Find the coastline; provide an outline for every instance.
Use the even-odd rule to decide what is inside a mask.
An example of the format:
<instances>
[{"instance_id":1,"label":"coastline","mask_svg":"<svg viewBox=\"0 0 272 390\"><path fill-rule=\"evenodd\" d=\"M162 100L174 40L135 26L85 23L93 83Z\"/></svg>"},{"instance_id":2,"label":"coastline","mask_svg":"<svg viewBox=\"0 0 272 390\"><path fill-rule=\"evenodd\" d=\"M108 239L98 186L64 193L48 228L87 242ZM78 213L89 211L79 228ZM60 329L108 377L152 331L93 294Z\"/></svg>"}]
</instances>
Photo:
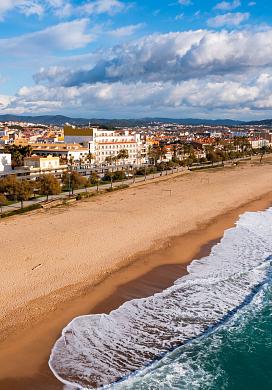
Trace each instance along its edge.
<instances>
[{"instance_id":1,"label":"coastline","mask_svg":"<svg viewBox=\"0 0 272 390\"><path fill-rule=\"evenodd\" d=\"M94 287L72 286L68 285L43 297L39 297L34 303L34 308L53 301L59 296L59 304L54 303L54 307L43 315L40 315L40 323L29 320L28 324L33 326L30 335L28 326L14 336L10 337L1 345L0 362L0 389L12 388L16 389L24 383L26 389L57 389L63 387L55 379L49 376L50 372L47 367L47 360L50 350L64 325L74 317L81 314L108 312L117 307L126 300L151 295L167 287L186 272L186 266L195 258L202 257L209 253L210 249L221 237L225 229L233 226L239 215L246 211L255 211L263 209L271 205L272 195L267 191L263 192L263 186L261 193L244 202L237 207L227 207L232 211L223 211L212 218L198 222L196 228L174 236L165 236L162 243L153 243L152 247L143 251L116 265L115 272L108 271L103 276L104 281L99 283ZM201 173L193 177L201 177L210 175ZM9 363L13 358L13 364ZM23 378L29 376L29 380Z\"/></svg>"}]
</instances>

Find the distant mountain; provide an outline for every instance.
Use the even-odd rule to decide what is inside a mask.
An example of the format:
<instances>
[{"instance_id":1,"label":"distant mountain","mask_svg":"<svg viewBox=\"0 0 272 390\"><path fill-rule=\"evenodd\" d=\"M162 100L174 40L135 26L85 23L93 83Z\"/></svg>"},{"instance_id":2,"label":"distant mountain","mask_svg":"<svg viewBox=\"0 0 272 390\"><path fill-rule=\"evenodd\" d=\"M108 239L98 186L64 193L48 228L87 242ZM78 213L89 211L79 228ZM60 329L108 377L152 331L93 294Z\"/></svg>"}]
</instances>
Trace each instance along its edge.
<instances>
[{"instance_id":1,"label":"distant mountain","mask_svg":"<svg viewBox=\"0 0 272 390\"><path fill-rule=\"evenodd\" d=\"M268 120L254 121L248 122L249 125L255 125L259 126L257 125L263 126L272 127L272 119L266 119Z\"/></svg>"},{"instance_id":2,"label":"distant mountain","mask_svg":"<svg viewBox=\"0 0 272 390\"><path fill-rule=\"evenodd\" d=\"M61 115L52 115L34 116L14 115L9 114L5 115L0 115L0 122L17 121L28 122L37 124L58 125L62 125L68 122L72 124L84 125L89 123L87 119L79 118L71 118Z\"/></svg>"},{"instance_id":3,"label":"distant mountain","mask_svg":"<svg viewBox=\"0 0 272 390\"><path fill-rule=\"evenodd\" d=\"M0 121L4 122L13 121L21 121L39 124L62 126L67 122L74 125L84 126L89 124L93 125L111 127L125 127L146 126L152 123L167 123L172 124L195 125L209 125L213 126L217 125L222 126L224 125L229 126L236 126L249 124L254 125L272 126L272 120L268 120L249 122L227 119L216 119L218 120L188 118L184 119L162 118L157 118L123 119L103 119L93 118L89 119L83 118L73 118L61 115L48 115L36 116L12 115L0 115Z\"/></svg>"},{"instance_id":4,"label":"distant mountain","mask_svg":"<svg viewBox=\"0 0 272 390\"><path fill-rule=\"evenodd\" d=\"M218 125L235 126L243 124L245 124L245 122L236 120L226 119L218 119L214 120L208 119L188 118L183 119L163 118L145 118L143 119L149 122L173 123L187 125Z\"/></svg>"},{"instance_id":5,"label":"distant mountain","mask_svg":"<svg viewBox=\"0 0 272 390\"><path fill-rule=\"evenodd\" d=\"M147 124L147 120L137 119L103 119L93 118L89 119L83 118L73 118L61 115L49 115L37 116L13 115L7 114L9 115L0 115L0 122L17 121L28 122L38 124L52 125L61 126L68 122L70 124L83 126L88 124L100 126L121 126L119 127L126 126L135 126L140 125Z\"/></svg>"}]
</instances>

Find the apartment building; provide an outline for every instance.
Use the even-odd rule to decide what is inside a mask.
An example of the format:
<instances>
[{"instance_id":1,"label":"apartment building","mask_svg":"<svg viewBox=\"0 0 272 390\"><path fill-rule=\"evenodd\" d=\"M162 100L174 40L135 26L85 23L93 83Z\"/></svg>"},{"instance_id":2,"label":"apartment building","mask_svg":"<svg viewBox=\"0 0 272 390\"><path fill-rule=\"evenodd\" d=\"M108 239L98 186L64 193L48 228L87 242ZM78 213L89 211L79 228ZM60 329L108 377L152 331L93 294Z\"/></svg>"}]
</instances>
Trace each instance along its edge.
<instances>
[{"instance_id":1,"label":"apartment building","mask_svg":"<svg viewBox=\"0 0 272 390\"><path fill-rule=\"evenodd\" d=\"M39 144L31 144L32 149L34 154L40 156L48 156L50 155L54 157L59 157L63 160L68 161L72 159L76 161L84 160L88 156L89 152L89 148L88 148L76 143L70 144L63 143L53 144L47 144L41 143Z\"/></svg>"},{"instance_id":2,"label":"apartment building","mask_svg":"<svg viewBox=\"0 0 272 390\"><path fill-rule=\"evenodd\" d=\"M248 140L250 141L249 142L253 150L254 149L261 149L263 147L269 147L270 145L269 140L260 138L252 138Z\"/></svg>"},{"instance_id":3,"label":"apartment building","mask_svg":"<svg viewBox=\"0 0 272 390\"><path fill-rule=\"evenodd\" d=\"M126 164L138 164L142 162L142 143L141 139L140 134L129 132L128 130L124 131L115 131L95 129L94 136L92 148L97 163L103 163L107 157L116 157L122 149L128 151L128 158L124 160Z\"/></svg>"},{"instance_id":4,"label":"apartment building","mask_svg":"<svg viewBox=\"0 0 272 390\"><path fill-rule=\"evenodd\" d=\"M139 164L143 162L144 155L143 152L143 145L140 134L136 132L127 130L111 130L95 128L78 128L70 126L64 126L64 139L67 144L79 143L85 147L88 147L89 151L94 157L94 161L99 164L103 164L108 157L116 157L122 149L128 151L128 158L123 161L127 164Z\"/></svg>"}]
</instances>

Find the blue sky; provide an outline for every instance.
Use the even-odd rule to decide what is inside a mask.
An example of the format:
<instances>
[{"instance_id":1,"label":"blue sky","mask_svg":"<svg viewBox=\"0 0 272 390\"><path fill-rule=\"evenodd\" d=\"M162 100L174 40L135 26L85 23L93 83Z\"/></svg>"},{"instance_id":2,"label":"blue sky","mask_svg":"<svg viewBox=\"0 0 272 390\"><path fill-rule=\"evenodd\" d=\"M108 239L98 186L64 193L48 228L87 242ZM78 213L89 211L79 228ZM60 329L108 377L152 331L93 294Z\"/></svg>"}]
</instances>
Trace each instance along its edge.
<instances>
[{"instance_id":1,"label":"blue sky","mask_svg":"<svg viewBox=\"0 0 272 390\"><path fill-rule=\"evenodd\" d=\"M214 118L225 117L247 119L272 117L272 4L267 0L217 0L151 0L145 1L109 0L0 0L0 46L1 50L0 83L0 113L37 114L61 114L92 117L137 117L152 116L191 117L207 117Z\"/></svg>"}]
</instances>

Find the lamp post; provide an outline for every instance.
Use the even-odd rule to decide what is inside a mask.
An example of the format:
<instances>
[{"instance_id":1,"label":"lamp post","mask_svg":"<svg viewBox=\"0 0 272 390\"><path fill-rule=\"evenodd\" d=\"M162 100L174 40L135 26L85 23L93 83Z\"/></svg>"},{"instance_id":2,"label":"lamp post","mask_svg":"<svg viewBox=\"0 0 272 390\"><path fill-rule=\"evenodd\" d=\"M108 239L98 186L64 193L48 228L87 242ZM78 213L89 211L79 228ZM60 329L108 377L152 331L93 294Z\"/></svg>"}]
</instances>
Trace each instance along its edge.
<instances>
[{"instance_id":1,"label":"lamp post","mask_svg":"<svg viewBox=\"0 0 272 390\"><path fill-rule=\"evenodd\" d=\"M70 199L71 193L71 172L68 172L68 183L69 197Z\"/></svg>"}]
</instances>

